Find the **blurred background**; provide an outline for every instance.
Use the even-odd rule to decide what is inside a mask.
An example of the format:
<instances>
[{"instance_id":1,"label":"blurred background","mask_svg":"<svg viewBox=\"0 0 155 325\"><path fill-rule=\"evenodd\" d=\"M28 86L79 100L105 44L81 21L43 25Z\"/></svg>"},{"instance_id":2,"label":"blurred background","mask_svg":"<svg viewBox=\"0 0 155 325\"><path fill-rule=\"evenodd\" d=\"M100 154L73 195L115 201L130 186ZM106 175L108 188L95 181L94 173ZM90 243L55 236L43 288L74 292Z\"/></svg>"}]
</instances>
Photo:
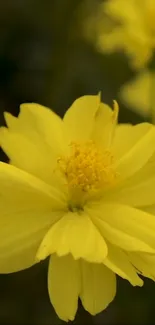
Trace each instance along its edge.
<instances>
[{"instance_id":1,"label":"blurred background","mask_svg":"<svg viewBox=\"0 0 155 325\"><path fill-rule=\"evenodd\" d=\"M77 97L88 94L95 94L102 90L102 99L112 106L112 99L118 99L118 92L121 85L133 79L134 73L129 66L127 58L121 53L108 55L99 53L92 44L83 37L81 25L84 21L86 15L95 14L96 7L100 1L94 0L87 1L87 12L83 15L82 10L85 0L10 0L6 1L0 0L0 124L4 125L3 112L8 111L15 115L19 113L19 105L24 102L36 102L51 108L61 116ZM8 275L0 275L0 325L13 325L22 324L41 325L64 324L57 317L49 301L47 289L47 274L48 260L25 271ZM153 323L155 319L154 303L155 299L155 284L149 280L145 280L144 288L134 288L125 281L118 279L118 288L117 295L113 303L102 313L94 317L89 316L80 306L74 324L104 324L108 325L121 324L144 324ZM120 121L135 123L142 121L142 117L132 112L119 101L120 107ZM6 162L7 158L1 150L1 159Z\"/></svg>"}]
</instances>

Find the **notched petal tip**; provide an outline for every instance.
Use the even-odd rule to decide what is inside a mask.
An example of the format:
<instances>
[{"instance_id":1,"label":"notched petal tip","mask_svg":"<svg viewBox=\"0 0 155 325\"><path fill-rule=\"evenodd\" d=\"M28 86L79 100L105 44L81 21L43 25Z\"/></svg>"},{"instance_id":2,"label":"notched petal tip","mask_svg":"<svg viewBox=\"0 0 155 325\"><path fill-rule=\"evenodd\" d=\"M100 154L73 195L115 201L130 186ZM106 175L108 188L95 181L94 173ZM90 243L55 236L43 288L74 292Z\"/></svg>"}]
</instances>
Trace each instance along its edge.
<instances>
[{"instance_id":1,"label":"notched petal tip","mask_svg":"<svg viewBox=\"0 0 155 325\"><path fill-rule=\"evenodd\" d=\"M10 128L14 127L15 124L17 120L18 119L9 112L6 111L3 113L6 124L8 128Z\"/></svg>"},{"instance_id":2,"label":"notched petal tip","mask_svg":"<svg viewBox=\"0 0 155 325\"><path fill-rule=\"evenodd\" d=\"M101 102L102 98L101 100L102 96L102 91L100 91L98 92L99 102Z\"/></svg>"},{"instance_id":3,"label":"notched petal tip","mask_svg":"<svg viewBox=\"0 0 155 325\"><path fill-rule=\"evenodd\" d=\"M41 243L41 245L40 245L35 257L35 260L38 262L40 262L47 258L50 254L48 247L49 248L48 246Z\"/></svg>"},{"instance_id":4,"label":"notched petal tip","mask_svg":"<svg viewBox=\"0 0 155 325\"><path fill-rule=\"evenodd\" d=\"M68 255L66 254L71 254L75 261L81 258L89 262L102 263L104 259L108 253L108 249L105 241L89 218L86 216L79 217L79 215L69 213L59 220L56 224L52 226L46 234L37 252L36 257L38 260L42 260L51 254L56 253L60 257Z\"/></svg>"}]
</instances>

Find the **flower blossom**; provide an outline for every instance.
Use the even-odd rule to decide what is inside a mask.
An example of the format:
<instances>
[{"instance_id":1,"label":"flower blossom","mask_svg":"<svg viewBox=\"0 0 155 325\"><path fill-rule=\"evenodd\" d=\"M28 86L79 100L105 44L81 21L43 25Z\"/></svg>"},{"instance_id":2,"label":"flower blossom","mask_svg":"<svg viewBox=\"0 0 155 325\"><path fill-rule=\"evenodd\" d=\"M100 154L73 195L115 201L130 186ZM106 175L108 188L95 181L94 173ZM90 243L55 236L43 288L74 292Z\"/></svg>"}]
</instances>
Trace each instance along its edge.
<instances>
[{"instance_id":1,"label":"flower blossom","mask_svg":"<svg viewBox=\"0 0 155 325\"><path fill-rule=\"evenodd\" d=\"M132 79L121 87L119 94L119 96L123 103L133 111L137 113L146 118L151 116L155 114L155 113L153 114L152 110L155 111L153 103L154 91L154 80L155 76L153 70L152 72L147 69L142 70L144 71L138 73L135 78Z\"/></svg>"},{"instance_id":2,"label":"flower blossom","mask_svg":"<svg viewBox=\"0 0 155 325\"><path fill-rule=\"evenodd\" d=\"M133 286L143 286L141 275L154 280L155 276L155 200L154 190L155 186L155 127L148 123L133 125L118 124L118 105L114 101L114 110L105 104L100 102L100 95L95 96L84 96L76 100L68 110L62 119L49 109L37 104L22 104L18 118L14 117L10 113L5 113L6 127L0 127L0 140L1 146L10 159L9 164L0 162L0 273L9 273L28 268L49 256L48 281L48 288L50 300L59 318L66 321L74 319L78 306L79 297L85 309L93 315L98 313L105 309L114 298L116 293L116 275L128 280Z\"/></svg>"},{"instance_id":3,"label":"flower blossom","mask_svg":"<svg viewBox=\"0 0 155 325\"><path fill-rule=\"evenodd\" d=\"M94 21L93 25L96 32L96 40L97 44L101 51L109 53L115 51L124 51L129 58L133 67L137 69L141 68L147 65L152 58L154 53L155 47L155 0L107 0L99 6L98 10L98 14L96 18L96 24ZM91 17L90 19L90 26L91 24Z\"/></svg>"}]
</instances>

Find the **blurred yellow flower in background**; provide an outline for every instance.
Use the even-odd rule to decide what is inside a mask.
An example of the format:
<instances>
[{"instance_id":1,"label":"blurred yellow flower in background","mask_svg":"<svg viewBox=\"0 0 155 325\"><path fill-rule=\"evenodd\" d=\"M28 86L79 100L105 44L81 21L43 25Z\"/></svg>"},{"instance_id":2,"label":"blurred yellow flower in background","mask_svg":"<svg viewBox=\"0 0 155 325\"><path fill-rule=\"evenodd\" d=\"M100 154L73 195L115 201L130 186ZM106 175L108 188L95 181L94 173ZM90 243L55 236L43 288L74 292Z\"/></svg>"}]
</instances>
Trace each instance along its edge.
<instances>
[{"instance_id":1,"label":"blurred yellow flower in background","mask_svg":"<svg viewBox=\"0 0 155 325\"><path fill-rule=\"evenodd\" d=\"M138 69L146 66L151 59L153 55L155 48L155 0L108 0L98 6L98 15L94 18L88 18L88 23L86 28L88 37L92 38L91 35L88 35L91 30L91 28L96 30L96 42L98 47L101 51L110 53L110 52L122 50L127 54L130 59L131 63L133 67Z\"/></svg>"},{"instance_id":2,"label":"blurred yellow flower in background","mask_svg":"<svg viewBox=\"0 0 155 325\"><path fill-rule=\"evenodd\" d=\"M119 96L123 103L132 110L136 112L142 116L146 118L146 117L150 117L152 114L150 102L151 101L151 97L154 96L154 91L151 88L154 83L155 76L152 70L152 73L148 70L147 69L137 74L137 76L129 82L123 85L120 90Z\"/></svg>"},{"instance_id":3,"label":"blurred yellow flower in background","mask_svg":"<svg viewBox=\"0 0 155 325\"><path fill-rule=\"evenodd\" d=\"M0 162L0 273L7 273L14 272L27 268L49 256L48 283L49 296L58 316L65 321L74 319L78 305L78 298L80 298L85 309L93 315L105 309L114 298L116 291L116 274L127 280L134 286L142 286L143 282L138 273L155 280L155 202L154 190L155 186L155 127L147 122L135 126L117 124L118 106L114 102L114 110L100 102L100 96L84 96L75 101L62 120L50 110L38 104L22 104L18 118L14 117L10 113L5 113L5 117L8 128L2 127L0 131L0 140L2 148L10 158L10 164Z\"/></svg>"}]
</instances>

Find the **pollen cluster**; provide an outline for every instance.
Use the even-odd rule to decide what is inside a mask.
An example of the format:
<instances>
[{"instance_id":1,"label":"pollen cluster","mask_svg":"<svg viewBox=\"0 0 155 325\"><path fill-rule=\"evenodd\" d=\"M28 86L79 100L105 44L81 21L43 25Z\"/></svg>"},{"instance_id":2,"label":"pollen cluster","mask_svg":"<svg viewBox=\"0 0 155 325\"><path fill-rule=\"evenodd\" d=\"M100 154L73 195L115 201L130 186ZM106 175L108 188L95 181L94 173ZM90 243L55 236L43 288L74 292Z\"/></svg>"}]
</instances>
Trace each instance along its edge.
<instances>
[{"instance_id":1,"label":"pollen cluster","mask_svg":"<svg viewBox=\"0 0 155 325\"><path fill-rule=\"evenodd\" d=\"M96 190L101 188L113 182L115 175L113 160L112 154L107 150L102 152L102 151L98 149L93 141L90 141L83 144L78 143L73 141L70 145L70 154L66 157L61 157L58 159L58 163L61 170L66 177L69 188L74 189L79 189L83 191L83 192L87 192L91 190Z\"/></svg>"}]
</instances>

